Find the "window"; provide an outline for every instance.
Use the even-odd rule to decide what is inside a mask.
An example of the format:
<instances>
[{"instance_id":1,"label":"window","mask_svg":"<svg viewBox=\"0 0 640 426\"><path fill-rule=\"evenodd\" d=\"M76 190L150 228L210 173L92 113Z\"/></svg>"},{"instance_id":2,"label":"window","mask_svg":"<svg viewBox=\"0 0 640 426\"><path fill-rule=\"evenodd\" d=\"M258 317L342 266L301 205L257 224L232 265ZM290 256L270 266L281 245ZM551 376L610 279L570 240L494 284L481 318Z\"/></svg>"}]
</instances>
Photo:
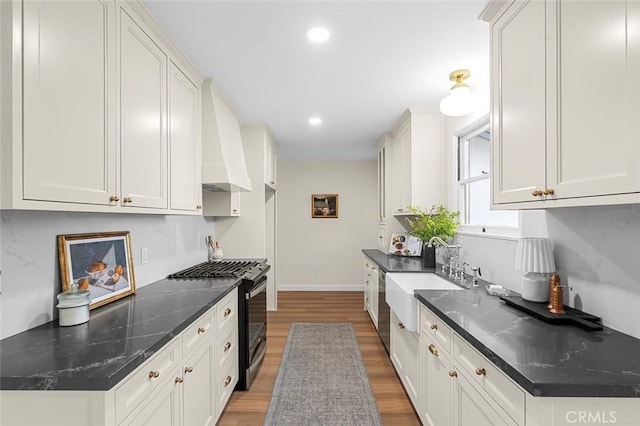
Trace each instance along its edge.
<instances>
[{"instance_id":1,"label":"window","mask_svg":"<svg viewBox=\"0 0 640 426\"><path fill-rule=\"evenodd\" d=\"M489 118L485 117L462 131L458 136L458 168L457 186L459 198L460 221L462 226L461 231L465 231L509 235L514 235L519 225L519 212L513 211L491 210L491 185L490 166L491 140L489 122Z\"/></svg>"}]
</instances>

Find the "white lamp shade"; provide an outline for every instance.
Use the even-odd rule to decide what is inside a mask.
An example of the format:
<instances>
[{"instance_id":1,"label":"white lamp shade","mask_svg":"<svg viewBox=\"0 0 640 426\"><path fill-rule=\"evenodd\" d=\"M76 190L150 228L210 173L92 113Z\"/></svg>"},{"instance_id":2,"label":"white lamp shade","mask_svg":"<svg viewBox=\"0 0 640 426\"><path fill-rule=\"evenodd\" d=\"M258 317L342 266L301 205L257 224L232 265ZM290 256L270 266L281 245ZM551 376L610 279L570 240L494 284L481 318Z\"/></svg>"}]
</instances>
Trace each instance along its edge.
<instances>
[{"instance_id":1,"label":"white lamp shade","mask_svg":"<svg viewBox=\"0 0 640 426\"><path fill-rule=\"evenodd\" d=\"M519 240L517 248L516 255L515 268L524 272L545 273L550 273L556 271L554 262L552 245L550 240L546 238L523 238Z\"/></svg>"},{"instance_id":2,"label":"white lamp shade","mask_svg":"<svg viewBox=\"0 0 640 426\"><path fill-rule=\"evenodd\" d=\"M469 87L464 86L452 89L450 95L441 100L440 109L443 114L449 116L462 116L471 113L475 108L475 97L469 91Z\"/></svg>"}]
</instances>

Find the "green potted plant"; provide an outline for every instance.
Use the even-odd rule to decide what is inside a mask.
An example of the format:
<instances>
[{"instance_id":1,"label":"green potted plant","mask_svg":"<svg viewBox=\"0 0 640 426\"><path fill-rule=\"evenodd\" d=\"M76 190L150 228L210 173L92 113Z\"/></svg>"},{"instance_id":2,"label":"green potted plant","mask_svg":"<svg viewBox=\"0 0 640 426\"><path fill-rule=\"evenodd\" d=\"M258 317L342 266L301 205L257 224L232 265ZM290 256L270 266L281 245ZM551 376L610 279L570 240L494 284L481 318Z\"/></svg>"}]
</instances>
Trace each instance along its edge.
<instances>
[{"instance_id":1,"label":"green potted plant","mask_svg":"<svg viewBox=\"0 0 640 426\"><path fill-rule=\"evenodd\" d=\"M459 212L452 212L442 205L434 206L427 212L418 207L412 206L407 206L413 216L407 217L407 221L411 229L411 235L419 239L423 242L423 258L424 266L428 268L435 268L436 264L435 259L435 245L428 247L429 240L433 237L438 237L447 243L455 235L458 225Z\"/></svg>"}]
</instances>

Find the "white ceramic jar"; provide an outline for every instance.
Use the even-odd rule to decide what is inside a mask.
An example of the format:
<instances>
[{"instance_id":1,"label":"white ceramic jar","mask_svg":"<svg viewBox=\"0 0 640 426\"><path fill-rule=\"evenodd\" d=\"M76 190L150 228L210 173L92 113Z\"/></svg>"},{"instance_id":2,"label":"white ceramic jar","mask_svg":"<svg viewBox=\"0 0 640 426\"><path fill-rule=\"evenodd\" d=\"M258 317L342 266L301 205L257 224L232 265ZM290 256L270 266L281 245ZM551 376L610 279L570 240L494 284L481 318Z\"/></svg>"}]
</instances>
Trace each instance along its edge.
<instances>
[{"instance_id":1,"label":"white ceramic jar","mask_svg":"<svg viewBox=\"0 0 640 426\"><path fill-rule=\"evenodd\" d=\"M90 293L88 290L76 290L72 291L64 292L57 295L58 301L57 307L59 311L59 326L71 326L85 323L89 321L89 315Z\"/></svg>"}]
</instances>

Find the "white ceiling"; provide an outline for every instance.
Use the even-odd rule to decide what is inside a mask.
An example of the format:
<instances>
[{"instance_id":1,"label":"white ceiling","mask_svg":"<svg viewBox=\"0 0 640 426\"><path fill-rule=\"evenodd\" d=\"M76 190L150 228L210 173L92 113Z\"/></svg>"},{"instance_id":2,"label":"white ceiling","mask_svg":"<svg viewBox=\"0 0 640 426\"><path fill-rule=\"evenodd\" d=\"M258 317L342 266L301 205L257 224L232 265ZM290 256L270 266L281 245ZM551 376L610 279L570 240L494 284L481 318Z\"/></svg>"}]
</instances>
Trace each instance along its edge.
<instances>
[{"instance_id":1,"label":"white ceiling","mask_svg":"<svg viewBox=\"0 0 640 426\"><path fill-rule=\"evenodd\" d=\"M488 75L489 28L477 18L487 2L446 0L436 1L172 1L145 0L147 7L204 76L213 78L238 113L241 123L263 123L269 126L280 148L279 156L291 158L375 158L375 145L382 133L391 130L403 111L410 106L438 107L440 100L448 94L451 83L447 76L456 68L468 68L472 71L471 88L484 86ZM321 45L310 43L305 34L313 26L324 26L332 32L329 41ZM318 127L311 127L307 120L312 116L320 116L324 122Z\"/></svg>"}]
</instances>

